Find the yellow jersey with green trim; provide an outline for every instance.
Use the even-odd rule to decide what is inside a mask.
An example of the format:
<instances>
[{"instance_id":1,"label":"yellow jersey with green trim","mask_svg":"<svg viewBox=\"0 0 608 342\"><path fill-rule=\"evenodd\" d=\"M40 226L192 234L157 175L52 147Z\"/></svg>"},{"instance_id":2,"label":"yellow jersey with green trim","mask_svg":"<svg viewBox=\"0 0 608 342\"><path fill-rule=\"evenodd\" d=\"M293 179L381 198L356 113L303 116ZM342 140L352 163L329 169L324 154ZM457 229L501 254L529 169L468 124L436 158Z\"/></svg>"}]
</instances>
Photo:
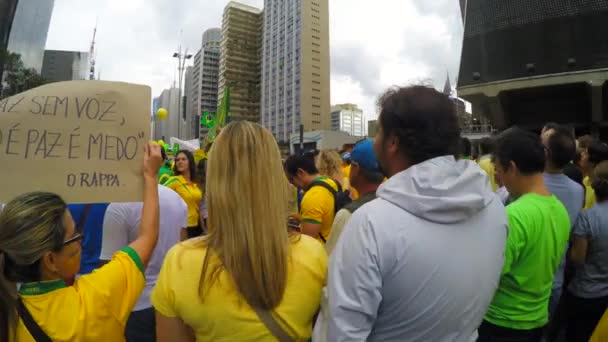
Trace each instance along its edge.
<instances>
[{"instance_id":1,"label":"yellow jersey with green trim","mask_svg":"<svg viewBox=\"0 0 608 342\"><path fill-rule=\"evenodd\" d=\"M63 280L59 280L24 284L20 288L19 292L25 306L35 321L52 341L124 341L124 331L127 320L145 285L145 279L141 260L137 253L130 247L126 247L115 254L110 262L90 274L83 276L76 280L73 286L67 286ZM35 341L20 319L16 331L16 342Z\"/></svg>"},{"instance_id":2,"label":"yellow jersey with green trim","mask_svg":"<svg viewBox=\"0 0 608 342\"><path fill-rule=\"evenodd\" d=\"M493 191L496 192L498 188L495 177L495 166L490 156L484 156L479 160L478 164L480 168L486 172L489 178L491 186Z\"/></svg>"},{"instance_id":3,"label":"yellow jersey with green trim","mask_svg":"<svg viewBox=\"0 0 608 342\"><path fill-rule=\"evenodd\" d=\"M177 317L193 329L197 341L229 342L246 341L277 341L272 335L237 289L230 274L222 269L218 277L205 292L204 299L199 295L199 286L207 248L204 242L205 237L185 241L173 247L167 254L151 296L152 303L156 311L166 317L173 318ZM287 283L281 302L273 311L273 316L279 325L296 341L305 341L311 337L313 318L319 308L322 289L326 285L327 256L323 245L311 237L303 235L294 236L289 249ZM220 262L213 253L208 265L212 268Z\"/></svg>"},{"instance_id":4,"label":"yellow jersey with green trim","mask_svg":"<svg viewBox=\"0 0 608 342\"><path fill-rule=\"evenodd\" d=\"M177 192L187 205L188 209L188 227L194 227L199 224L200 216L200 205L203 198L203 193L199 186L195 182L188 183L184 177L180 175L169 178L170 179L163 185Z\"/></svg>"},{"instance_id":5,"label":"yellow jersey with green trim","mask_svg":"<svg viewBox=\"0 0 608 342\"><path fill-rule=\"evenodd\" d=\"M321 186L311 186L305 193L302 200L300 208L300 213L301 221L307 223L320 224L321 226L319 237L317 237L318 240L325 243L329 237L335 214L335 199L331 192L327 189ZM313 181L321 181L328 184L337 191L338 189L336 182L329 178L324 176L316 179Z\"/></svg>"},{"instance_id":6,"label":"yellow jersey with green trim","mask_svg":"<svg viewBox=\"0 0 608 342\"><path fill-rule=\"evenodd\" d=\"M595 192L591 184L590 178L588 176L584 178L583 183L585 186L585 203L584 210L590 209L592 207L596 204L596 197Z\"/></svg>"}]
</instances>

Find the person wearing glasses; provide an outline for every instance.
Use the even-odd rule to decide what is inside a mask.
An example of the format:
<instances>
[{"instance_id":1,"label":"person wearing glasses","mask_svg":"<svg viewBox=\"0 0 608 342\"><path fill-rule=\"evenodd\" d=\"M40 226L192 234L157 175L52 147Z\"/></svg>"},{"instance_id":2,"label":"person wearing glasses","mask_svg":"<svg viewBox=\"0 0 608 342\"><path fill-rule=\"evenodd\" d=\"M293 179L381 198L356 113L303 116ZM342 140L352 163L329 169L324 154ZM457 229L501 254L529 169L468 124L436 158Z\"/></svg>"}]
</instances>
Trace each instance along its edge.
<instances>
[{"instance_id":1,"label":"person wearing glasses","mask_svg":"<svg viewBox=\"0 0 608 342\"><path fill-rule=\"evenodd\" d=\"M56 194L41 192L23 194L8 203L0 215L0 341L124 341L124 328L128 318L145 285L144 270L150 259L158 238L159 222L159 205L157 185L157 173L162 162L159 146L148 144L145 149L143 170L144 186L144 204L138 239L115 254L110 262L95 272L81 277L71 286L66 286L66 281L74 278L80 267L82 235L75 229L75 224L64 200ZM17 292L17 282L22 284Z\"/></svg>"}]
</instances>

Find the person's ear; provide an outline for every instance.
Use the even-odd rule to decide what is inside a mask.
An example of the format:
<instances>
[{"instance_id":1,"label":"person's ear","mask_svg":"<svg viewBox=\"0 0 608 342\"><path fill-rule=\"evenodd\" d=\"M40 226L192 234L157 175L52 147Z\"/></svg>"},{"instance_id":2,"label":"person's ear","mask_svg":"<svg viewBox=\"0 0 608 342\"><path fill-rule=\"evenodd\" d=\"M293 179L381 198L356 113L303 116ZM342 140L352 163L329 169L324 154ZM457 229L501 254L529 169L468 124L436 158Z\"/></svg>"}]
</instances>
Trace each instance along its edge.
<instances>
[{"instance_id":1,"label":"person's ear","mask_svg":"<svg viewBox=\"0 0 608 342\"><path fill-rule=\"evenodd\" d=\"M386 138L386 149L387 147L389 153L394 154L398 152L399 148L399 138L394 134L392 134Z\"/></svg>"},{"instance_id":2,"label":"person's ear","mask_svg":"<svg viewBox=\"0 0 608 342\"><path fill-rule=\"evenodd\" d=\"M51 273L56 273L58 272L58 268L56 264L57 260L55 253L48 251L42 256L41 261L42 267L47 270Z\"/></svg>"},{"instance_id":3,"label":"person's ear","mask_svg":"<svg viewBox=\"0 0 608 342\"><path fill-rule=\"evenodd\" d=\"M505 172L515 172L519 173L519 170L517 166L514 161L511 161L510 160L508 169L505 170Z\"/></svg>"}]
</instances>

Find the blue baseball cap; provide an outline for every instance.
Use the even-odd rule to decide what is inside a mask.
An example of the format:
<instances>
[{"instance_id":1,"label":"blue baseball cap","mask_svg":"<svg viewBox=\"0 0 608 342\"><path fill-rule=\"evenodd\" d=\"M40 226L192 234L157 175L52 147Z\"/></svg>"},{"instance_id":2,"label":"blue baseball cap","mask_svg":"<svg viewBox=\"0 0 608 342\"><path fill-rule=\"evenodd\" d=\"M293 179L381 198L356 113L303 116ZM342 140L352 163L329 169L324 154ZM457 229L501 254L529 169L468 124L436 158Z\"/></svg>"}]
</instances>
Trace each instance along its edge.
<instances>
[{"instance_id":1,"label":"blue baseball cap","mask_svg":"<svg viewBox=\"0 0 608 342\"><path fill-rule=\"evenodd\" d=\"M380 173L381 172L378 166L378 163L373 148L373 144L372 140L365 140L360 142L355 145L351 154L351 161L357 164L362 168L372 172Z\"/></svg>"}]
</instances>

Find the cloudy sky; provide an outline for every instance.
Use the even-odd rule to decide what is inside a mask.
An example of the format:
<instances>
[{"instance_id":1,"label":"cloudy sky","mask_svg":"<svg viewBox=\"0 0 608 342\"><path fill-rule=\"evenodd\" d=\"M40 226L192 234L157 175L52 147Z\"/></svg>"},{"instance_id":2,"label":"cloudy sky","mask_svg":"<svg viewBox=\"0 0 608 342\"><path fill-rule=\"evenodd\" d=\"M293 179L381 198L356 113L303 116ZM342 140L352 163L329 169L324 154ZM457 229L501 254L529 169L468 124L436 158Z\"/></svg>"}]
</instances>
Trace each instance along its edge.
<instances>
[{"instance_id":1,"label":"cloudy sky","mask_svg":"<svg viewBox=\"0 0 608 342\"><path fill-rule=\"evenodd\" d=\"M359 104L369 119L376 117L375 100L386 87L430 80L437 88L442 89L448 70L454 83L459 65L462 31L458 0L330 0L331 92L332 104L348 102ZM78 50L88 51L95 23L98 22L97 50L97 65L102 79L123 81L151 85L154 97L173 83L177 67L176 60L171 57L180 43L194 52L200 48L202 32L209 28L221 26L222 11L229 0L56 0L46 49ZM263 8L263 0L242 0L242 2Z\"/></svg>"}]
</instances>

